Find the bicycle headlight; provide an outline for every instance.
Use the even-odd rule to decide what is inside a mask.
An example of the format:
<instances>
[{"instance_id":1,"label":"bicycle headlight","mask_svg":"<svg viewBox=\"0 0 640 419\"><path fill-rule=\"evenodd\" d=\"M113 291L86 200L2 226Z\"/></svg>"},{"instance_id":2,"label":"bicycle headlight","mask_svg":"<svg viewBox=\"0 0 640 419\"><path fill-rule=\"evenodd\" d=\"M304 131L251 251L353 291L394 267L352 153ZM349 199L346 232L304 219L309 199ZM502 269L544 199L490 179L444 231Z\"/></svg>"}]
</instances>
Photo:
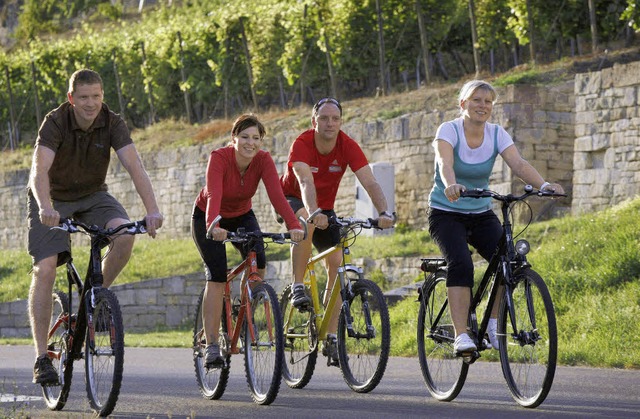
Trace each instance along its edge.
<instances>
[{"instance_id":1,"label":"bicycle headlight","mask_svg":"<svg viewBox=\"0 0 640 419\"><path fill-rule=\"evenodd\" d=\"M530 249L530 245L527 240L521 239L516 242L515 247L517 253L523 256L524 256L529 253Z\"/></svg>"}]
</instances>

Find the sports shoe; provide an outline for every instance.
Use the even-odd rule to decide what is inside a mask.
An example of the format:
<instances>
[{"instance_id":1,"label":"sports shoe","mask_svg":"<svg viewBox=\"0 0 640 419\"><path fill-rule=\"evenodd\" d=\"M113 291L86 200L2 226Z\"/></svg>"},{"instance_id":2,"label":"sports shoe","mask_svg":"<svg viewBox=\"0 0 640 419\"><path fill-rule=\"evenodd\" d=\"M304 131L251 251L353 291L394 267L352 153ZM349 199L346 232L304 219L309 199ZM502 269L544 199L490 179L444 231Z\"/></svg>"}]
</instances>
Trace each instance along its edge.
<instances>
[{"instance_id":1,"label":"sports shoe","mask_svg":"<svg viewBox=\"0 0 640 419\"><path fill-rule=\"evenodd\" d=\"M323 345L322 354L328 357L327 366L339 366L339 361L337 345L337 336L334 334L327 334L327 338Z\"/></svg>"},{"instance_id":2,"label":"sports shoe","mask_svg":"<svg viewBox=\"0 0 640 419\"><path fill-rule=\"evenodd\" d=\"M58 385L59 383L58 373L52 363L51 359L46 354L37 358L34 366L33 381L34 384L49 385Z\"/></svg>"},{"instance_id":3,"label":"sports shoe","mask_svg":"<svg viewBox=\"0 0 640 419\"><path fill-rule=\"evenodd\" d=\"M498 350L499 348L499 344L497 336L497 319L493 318L490 318L488 324L487 329L487 333L489 340L491 349L492 348Z\"/></svg>"},{"instance_id":4,"label":"sports shoe","mask_svg":"<svg viewBox=\"0 0 640 419\"><path fill-rule=\"evenodd\" d=\"M468 352L477 350L477 346L470 337L469 337L467 333L462 333L456 337L454 344L454 352Z\"/></svg>"},{"instance_id":5,"label":"sports shoe","mask_svg":"<svg viewBox=\"0 0 640 419\"><path fill-rule=\"evenodd\" d=\"M205 353L205 368L221 368L224 364L224 360L221 355L219 344L212 343L207 345Z\"/></svg>"},{"instance_id":6,"label":"sports shoe","mask_svg":"<svg viewBox=\"0 0 640 419\"><path fill-rule=\"evenodd\" d=\"M292 288L291 304L296 308L299 309L303 308L308 305L310 301L309 297L305 294L304 284L294 284Z\"/></svg>"}]
</instances>

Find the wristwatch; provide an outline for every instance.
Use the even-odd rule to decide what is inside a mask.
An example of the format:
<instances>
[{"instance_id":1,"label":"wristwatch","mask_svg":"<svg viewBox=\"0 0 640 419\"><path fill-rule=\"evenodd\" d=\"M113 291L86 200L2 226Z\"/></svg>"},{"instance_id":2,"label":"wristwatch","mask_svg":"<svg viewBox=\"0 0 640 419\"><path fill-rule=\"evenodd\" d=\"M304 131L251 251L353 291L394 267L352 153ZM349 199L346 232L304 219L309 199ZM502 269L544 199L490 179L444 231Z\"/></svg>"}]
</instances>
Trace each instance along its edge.
<instances>
[{"instance_id":1,"label":"wristwatch","mask_svg":"<svg viewBox=\"0 0 640 419\"><path fill-rule=\"evenodd\" d=\"M379 213L379 216L384 216L392 219L394 218L392 214L386 211L384 211Z\"/></svg>"}]
</instances>

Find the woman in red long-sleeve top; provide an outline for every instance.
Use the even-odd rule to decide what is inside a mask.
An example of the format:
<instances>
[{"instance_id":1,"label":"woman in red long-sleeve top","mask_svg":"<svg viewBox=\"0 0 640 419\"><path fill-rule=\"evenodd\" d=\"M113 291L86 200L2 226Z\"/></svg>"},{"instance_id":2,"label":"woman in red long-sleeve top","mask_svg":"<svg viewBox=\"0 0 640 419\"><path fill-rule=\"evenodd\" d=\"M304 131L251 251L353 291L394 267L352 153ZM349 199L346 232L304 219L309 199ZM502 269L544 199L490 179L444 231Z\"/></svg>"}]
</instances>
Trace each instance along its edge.
<instances>
[{"instance_id":1,"label":"woman in red long-sleeve top","mask_svg":"<svg viewBox=\"0 0 640 419\"><path fill-rule=\"evenodd\" d=\"M268 152L260 149L265 133L264 125L253 115L243 114L235 121L231 133L232 139L229 145L212 151L207 168L206 185L196 198L192 216L192 235L205 265L206 281L202 312L207 344L205 363L207 367L220 367L223 362L218 344L219 332L223 303L224 285L226 281L227 263L226 252L223 240L227 239L227 231L235 231L240 227L244 227L246 231L259 231L260 227L253 211L251 199L256 193L260 180L262 180L272 204L280 216L284 219L292 239L297 242L304 238L304 233L300 224L284 196L274 161ZM263 244L259 243L256 248L259 273L263 278L266 260ZM236 247L245 258L249 250L238 244ZM222 217L216 224L212 223L218 216Z\"/></svg>"}]
</instances>

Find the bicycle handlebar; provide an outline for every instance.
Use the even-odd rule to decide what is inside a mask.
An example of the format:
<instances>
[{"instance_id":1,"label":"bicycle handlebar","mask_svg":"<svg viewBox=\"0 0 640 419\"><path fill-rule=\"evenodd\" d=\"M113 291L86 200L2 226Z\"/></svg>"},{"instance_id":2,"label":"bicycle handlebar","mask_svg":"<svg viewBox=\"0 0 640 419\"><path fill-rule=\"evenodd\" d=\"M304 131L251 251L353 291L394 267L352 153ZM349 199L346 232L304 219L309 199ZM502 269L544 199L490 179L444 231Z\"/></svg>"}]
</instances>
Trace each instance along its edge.
<instances>
[{"instance_id":1,"label":"bicycle handlebar","mask_svg":"<svg viewBox=\"0 0 640 419\"><path fill-rule=\"evenodd\" d=\"M93 236L100 235L107 237L114 235L124 230L127 230L123 233L132 235L139 234L143 234L147 232L146 227L146 221L143 220L126 223L114 228L104 229L95 225L89 226L81 222L68 218L64 218L60 220L59 226L51 227L53 229L58 229L66 231L70 233L86 233Z\"/></svg>"},{"instance_id":2,"label":"bicycle handlebar","mask_svg":"<svg viewBox=\"0 0 640 419\"><path fill-rule=\"evenodd\" d=\"M377 229L381 229L378 225L378 219L369 218L365 219L360 219L353 217L340 217L336 216L329 218L329 222L335 225L338 225L342 227L348 227L357 225L363 228L368 229L376 228ZM397 219L396 213L394 211L393 215L394 219L394 224Z\"/></svg>"},{"instance_id":3,"label":"bicycle handlebar","mask_svg":"<svg viewBox=\"0 0 640 419\"><path fill-rule=\"evenodd\" d=\"M536 195L542 197L566 197L568 194L561 194L553 191L536 189L529 185L525 185L523 195L515 196L511 194L503 195L488 189L477 188L465 190L460 193L460 197L479 198L484 198L486 197L495 199L499 201L510 203L523 200L532 195Z\"/></svg>"},{"instance_id":4,"label":"bicycle handlebar","mask_svg":"<svg viewBox=\"0 0 640 419\"><path fill-rule=\"evenodd\" d=\"M274 233L258 231L253 231L247 232L241 227L235 232L227 231L227 241L236 242L246 242L252 239L269 239L275 243L284 244L287 240L291 241L290 233L286 232L282 233Z\"/></svg>"}]
</instances>

